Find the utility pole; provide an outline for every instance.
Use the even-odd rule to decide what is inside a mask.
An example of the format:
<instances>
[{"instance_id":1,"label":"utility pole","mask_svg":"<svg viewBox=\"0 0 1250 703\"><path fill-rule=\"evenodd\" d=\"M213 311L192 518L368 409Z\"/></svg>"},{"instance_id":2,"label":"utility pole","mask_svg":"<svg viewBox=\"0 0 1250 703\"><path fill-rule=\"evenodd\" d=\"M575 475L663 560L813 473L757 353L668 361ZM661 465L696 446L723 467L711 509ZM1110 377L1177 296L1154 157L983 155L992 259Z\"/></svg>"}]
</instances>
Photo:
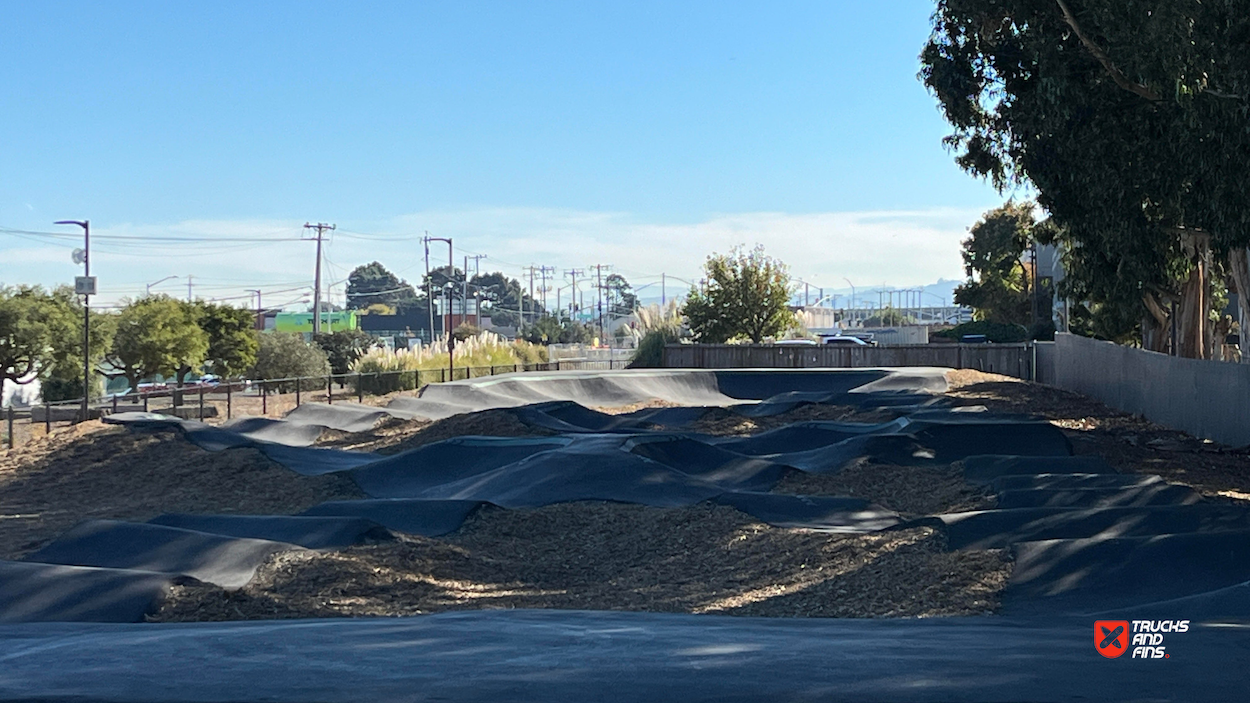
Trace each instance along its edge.
<instances>
[{"instance_id":1,"label":"utility pole","mask_svg":"<svg viewBox=\"0 0 1250 703\"><path fill-rule=\"evenodd\" d=\"M187 273L187 298L188 302L193 302L193 275Z\"/></svg>"},{"instance_id":2,"label":"utility pole","mask_svg":"<svg viewBox=\"0 0 1250 703\"><path fill-rule=\"evenodd\" d=\"M580 269L565 270L565 275L571 277L572 284L571 299L571 311L575 316L578 309L579 309L577 293L577 276L584 274L584 271Z\"/></svg>"},{"instance_id":3,"label":"utility pole","mask_svg":"<svg viewBox=\"0 0 1250 703\"><path fill-rule=\"evenodd\" d=\"M90 371L90 349L89 332L90 322L89 301L90 295L95 293L95 281L90 275L89 244L89 220L79 221L65 220L53 224L70 224L79 226L83 229L84 237L84 246L81 262L84 266L84 275L80 284L79 280L74 281L76 292L83 295L84 322L83 339L83 372L84 370L82 409L82 421L86 422L89 418L89 400L91 380ZM45 404L45 414L51 412Z\"/></svg>"},{"instance_id":4,"label":"utility pole","mask_svg":"<svg viewBox=\"0 0 1250 703\"><path fill-rule=\"evenodd\" d=\"M543 296L543 305L544 313L547 313L548 303L548 294L551 290L547 284L547 278L548 274L552 274L553 280L556 272L556 268L544 265L537 268L541 278L541 293Z\"/></svg>"},{"instance_id":5,"label":"utility pole","mask_svg":"<svg viewBox=\"0 0 1250 703\"><path fill-rule=\"evenodd\" d=\"M314 336L321 332L321 269L323 236L325 231L335 231L336 226L323 223L312 224L306 223L303 228L315 230L317 246L316 253L315 275L313 305L313 332Z\"/></svg>"},{"instance_id":6,"label":"utility pole","mask_svg":"<svg viewBox=\"0 0 1250 703\"><path fill-rule=\"evenodd\" d=\"M483 254L477 255L467 255L464 257L465 261L464 273L465 281L464 291L465 299L465 304L467 307L468 295L468 261L470 258L474 259L475 277L480 275L479 261L487 256ZM475 293L475 314L477 327L481 328L480 301L480 297ZM462 318L467 315L467 309L462 309Z\"/></svg>"},{"instance_id":7,"label":"utility pole","mask_svg":"<svg viewBox=\"0 0 1250 703\"><path fill-rule=\"evenodd\" d=\"M661 289L662 293L661 308L663 309L666 305L666 274L662 272L661 277Z\"/></svg>"},{"instance_id":8,"label":"utility pole","mask_svg":"<svg viewBox=\"0 0 1250 703\"><path fill-rule=\"evenodd\" d=\"M256 319L255 328L259 331L263 331L263 312L261 296L261 289L248 289L247 292L256 294Z\"/></svg>"},{"instance_id":9,"label":"utility pole","mask_svg":"<svg viewBox=\"0 0 1250 703\"><path fill-rule=\"evenodd\" d=\"M597 300L597 311L599 334L600 344L604 344L605 335L604 330L603 286L602 279L602 273L605 268L610 270L612 266L597 264L590 267L595 270L596 278Z\"/></svg>"},{"instance_id":10,"label":"utility pole","mask_svg":"<svg viewBox=\"0 0 1250 703\"><path fill-rule=\"evenodd\" d=\"M530 324L533 324L535 311L534 290L534 281L535 267L531 265L522 271L529 274L529 287L530 309ZM525 313L524 296L522 295L521 306L520 304L522 324L524 325L525 321Z\"/></svg>"}]
</instances>

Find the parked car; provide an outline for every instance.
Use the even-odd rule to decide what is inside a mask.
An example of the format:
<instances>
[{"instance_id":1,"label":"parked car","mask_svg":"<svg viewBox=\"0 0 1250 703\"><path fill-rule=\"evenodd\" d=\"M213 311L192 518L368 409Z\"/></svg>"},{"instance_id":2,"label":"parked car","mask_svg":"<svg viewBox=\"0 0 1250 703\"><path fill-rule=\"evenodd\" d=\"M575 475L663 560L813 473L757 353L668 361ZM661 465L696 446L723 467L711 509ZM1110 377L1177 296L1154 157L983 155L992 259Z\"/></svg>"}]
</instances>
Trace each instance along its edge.
<instances>
[{"instance_id":1,"label":"parked car","mask_svg":"<svg viewBox=\"0 0 1250 703\"><path fill-rule=\"evenodd\" d=\"M817 342L810 339L786 339L774 342L774 346L817 346Z\"/></svg>"},{"instance_id":2,"label":"parked car","mask_svg":"<svg viewBox=\"0 0 1250 703\"><path fill-rule=\"evenodd\" d=\"M867 342L857 337L850 335L836 335L823 338L823 344L829 345L864 346L876 346L876 342Z\"/></svg>"}]
</instances>

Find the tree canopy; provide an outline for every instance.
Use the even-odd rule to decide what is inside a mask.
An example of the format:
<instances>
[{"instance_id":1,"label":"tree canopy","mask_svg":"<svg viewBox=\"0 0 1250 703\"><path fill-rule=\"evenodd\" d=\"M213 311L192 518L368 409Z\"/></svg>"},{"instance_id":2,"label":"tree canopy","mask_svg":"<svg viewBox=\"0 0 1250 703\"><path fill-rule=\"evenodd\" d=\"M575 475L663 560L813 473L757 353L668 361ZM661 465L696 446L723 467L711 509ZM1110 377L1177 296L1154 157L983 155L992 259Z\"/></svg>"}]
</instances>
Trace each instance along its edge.
<instances>
[{"instance_id":1,"label":"tree canopy","mask_svg":"<svg viewBox=\"0 0 1250 703\"><path fill-rule=\"evenodd\" d=\"M696 341L707 343L722 343L738 337L757 343L782 333L794 323L794 315L787 305L793 289L787 265L765 254L763 247L758 245L749 251L737 246L728 255L716 254L709 256L705 264L706 286L702 289L692 287L683 310Z\"/></svg>"},{"instance_id":2,"label":"tree canopy","mask_svg":"<svg viewBox=\"0 0 1250 703\"><path fill-rule=\"evenodd\" d=\"M115 374L126 378L133 390L142 379L159 374L164 376L185 375L187 369L194 369L203 363L209 348L208 336L199 326L195 307L191 304L161 295L140 298L127 304L118 315L116 329L106 361L115 369Z\"/></svg>"},{"instance_id":3,"label":"tree canopy","mask_svg":"<svg viewBox=\"0 0 1250 703\"><path fill-rule=\"evenodd\" d=\"M205 362L212 373L224 377L237 377L242 375L254 365L259 344L258 335L255 329L255 317L251 311L228 305L197 301L195 305L196 322L207 336L207 349L205 355Z\"/></svg>"},{"instance_id":4,"label":"tree canopy","mask_svg":"<svg viewBox=\"0 0 1250 703\"><path fill-rule=\"evenodd\" d=\"M968 280L956 288L954 300L957 304L973 308L975 319L1001 323L1025 324L1030 321L1031 272L1022 258L1034 238L1035 221L1033 203L1009 203L988 212L970 230L970 237L962 242L962 255Z\"/></svg>"},{"instance_id":5,"label":"tree canopy","mask_svg":"<svg viewBox=\"0 0 1250 703\"><path fill-rule=\"evenodd\" d=\"M1181 354L1203 357L1210 346L1208 319L1213 254L1242 256L1250 236L1250 171L1244 167L1250 156L1250 52L1243 51L1250 37L1250 15L1239 0L1169 3L1126 0L1109 4L1060 0L940 0L935 14L933 35L922 53L922 75L955 131L946 139L961 167L1004 188L1014 183L1030 182L1055 226L1050 231L1065 250L1066 295L1090 302L1107 325L1117 320L1124 335L1138 325L1144 341L1156 349L1171 301L1181 308Z\"/></svg>"},{"instance_id":6,"label":"tree canopy","mask_svg":"<svg viewBox=\"0 0 1250 703\"><path fill-rule=\"evenodd\" d=\"M349 275L346 294L348 309L364 310L375 304L381 304L396 310L407 308L417 304L419 295L412 285L396 276L384 267L380 262L374 262L356 267Z\"/></svg>"}]
</instances>

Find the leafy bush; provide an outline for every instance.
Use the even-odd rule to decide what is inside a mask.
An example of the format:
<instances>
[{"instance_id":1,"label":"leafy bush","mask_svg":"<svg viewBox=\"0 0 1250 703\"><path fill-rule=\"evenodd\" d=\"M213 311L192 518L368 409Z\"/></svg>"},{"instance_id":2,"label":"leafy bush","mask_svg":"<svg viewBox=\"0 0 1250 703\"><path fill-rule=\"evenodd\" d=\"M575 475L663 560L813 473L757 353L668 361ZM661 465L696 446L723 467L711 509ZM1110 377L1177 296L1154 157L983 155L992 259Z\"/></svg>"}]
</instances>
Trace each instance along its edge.
<instances>
[{"instance_id":1,"label":"leafy bush","mask_svg":"<svg viewBox=\"0 0 1250 703\"><path fill-rule=\"evenodd\" d=\"M988 341L996 343L1014 343L1026 341L1029 337L1029 331L1023 326L1014 324L985 321L975 321L958 325L950 329L933 333L933 336L951 339L958 342L964 335L985 335Z\"/></svg>"},{"instance_id":2,"label":"leafy bush","mask_svg":"<svg viewBox=\"0 0 1250 703\"><path fill-rule=\"evenodd\" d=\"M345 374L350 372L353 364L368 350L379 345L378 340L365 332L358 330L341 330L330 333L323 333L314 337L315 343L326 353L334 374Z\"/></svg>"},{"instance_id":3,"label":"leafy bush","mask_svg":"<svg viewBox=\"0 0 1250 703\"><path fill-rule=\"evenodd\" d=\"M679 335L673 329L655 329L645 333L636 348L628 368L658 368L663 366L663 352L665 345L679 342Z\"/></svg>"},{"instance_id":4,"label":"leafy bush","mask_svg":"<svg viewBox=\"0 0 1250 703\"><path fill-rule=\"evenodd\" d=\"M252 371L252 377L258 379L272 379L317 376L325 376L331 371L327 355L320 347L306 343L300 334L271 332L261 335L256 363ZM288 392L295 389L294 381L273 385L281 392Z\"/></svg>"}]
</instances>

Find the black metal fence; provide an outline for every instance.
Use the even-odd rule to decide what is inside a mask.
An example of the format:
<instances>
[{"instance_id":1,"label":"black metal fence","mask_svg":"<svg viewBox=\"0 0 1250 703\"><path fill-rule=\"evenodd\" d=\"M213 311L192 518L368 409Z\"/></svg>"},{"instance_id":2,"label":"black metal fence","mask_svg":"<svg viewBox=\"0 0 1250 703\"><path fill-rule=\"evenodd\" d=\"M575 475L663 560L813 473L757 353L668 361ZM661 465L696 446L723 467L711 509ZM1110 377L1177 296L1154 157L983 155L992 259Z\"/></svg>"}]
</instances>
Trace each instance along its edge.
<instances>
[{"instance_id":1,"label":"black metal fence","mask_svg":"<svg viewBox=\"0 0 1250 703\"><path fill-rule=\"evenodd\" d=\"M230 419L238 415L280 416L306 402L350 402L365 403L367 398L403 391L416 391L430 384L515 373L569 370L609 370L626 368L627 360L566 360L540 363L337 374L301 377L225 381L218 383L148 388L140 392L115 395L92 401L86 409L85 419L95 419L105 415L124 412L152 412L199 420ZM36 405L20 409L9 407L4 410L5 446L10 448L51 432L54 427L76 424L84 420L83 400L77 399Z\"/></svg>"}]
</instances>

